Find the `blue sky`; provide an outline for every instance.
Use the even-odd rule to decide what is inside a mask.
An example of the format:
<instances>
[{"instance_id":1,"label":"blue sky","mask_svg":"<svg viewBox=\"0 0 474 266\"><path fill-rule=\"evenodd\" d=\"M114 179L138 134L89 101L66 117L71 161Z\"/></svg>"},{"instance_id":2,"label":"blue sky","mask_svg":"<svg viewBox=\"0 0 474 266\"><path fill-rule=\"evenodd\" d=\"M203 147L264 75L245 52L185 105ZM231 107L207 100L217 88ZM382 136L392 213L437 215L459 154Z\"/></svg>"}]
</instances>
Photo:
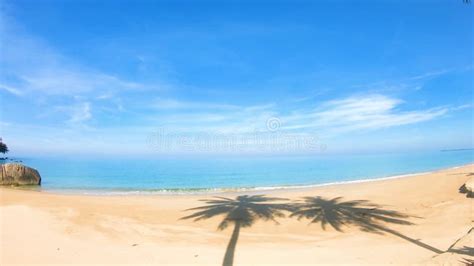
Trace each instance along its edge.
<instances>
[{"instance_id":1,"label":"blue sky","mask_svg":"<svg viewBox=\"0 0 474 266\"><path fill-rule=\"evenodd\" d=\"M473 7L458 1L428 1L397 3L393 1L227 1L2 1L0 33L0 134L14 155L51 154L77 154L134 155L187 153L234 154L264 153L279 154L393 152L473 147Z\"/></svg>"}]
</instances>

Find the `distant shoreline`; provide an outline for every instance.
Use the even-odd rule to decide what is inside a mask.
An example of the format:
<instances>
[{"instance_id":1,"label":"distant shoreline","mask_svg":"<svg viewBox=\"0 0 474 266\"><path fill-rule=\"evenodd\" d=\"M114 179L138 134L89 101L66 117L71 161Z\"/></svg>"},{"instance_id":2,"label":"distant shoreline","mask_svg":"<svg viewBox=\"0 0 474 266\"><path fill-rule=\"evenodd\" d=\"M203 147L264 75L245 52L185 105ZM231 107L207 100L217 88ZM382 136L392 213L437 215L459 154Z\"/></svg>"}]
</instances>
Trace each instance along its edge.
<instances>
[{"instance_id":1,"label":"distant shoreline","mask_svg":"<svg viewBox=\"0 0 474 266\"><path fill-rule=\"evenodd\" d=\"M467 151L474 150L474 148L462 148L460 149L444 149L439 151L443 152L447 152L460 151Z\"/></svg>"}]
</instances>

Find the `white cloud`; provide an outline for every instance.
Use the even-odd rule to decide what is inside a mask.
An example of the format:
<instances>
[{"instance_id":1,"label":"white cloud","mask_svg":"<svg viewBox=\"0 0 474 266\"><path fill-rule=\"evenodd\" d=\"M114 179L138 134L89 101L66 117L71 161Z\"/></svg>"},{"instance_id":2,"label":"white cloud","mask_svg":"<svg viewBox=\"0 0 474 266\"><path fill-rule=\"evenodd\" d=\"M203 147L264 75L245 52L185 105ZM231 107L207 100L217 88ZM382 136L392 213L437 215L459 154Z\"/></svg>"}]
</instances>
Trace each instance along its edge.
<instances>
[{"instance_id":1,"label":"white cloud","mask_svg":"<svg viewBox=\"0 0 474 266\"><path fill-rule=\"evenodd\" d=\"M91 107L89 102L85 102L72 107L71 118L70 117L69 122L74 123L72 124L81 123L91 119L92 117L91 111Z\"/></svg>"},{"instance_id":2,"label":"white cloud","mask_svg":"<svg viewBox=\"0 0 474 266\"><path fill-rule=\"evenodd\" d=\"M39 91L48 94L56 94L65 95L82 94L91 92L94 94L100 93L112 95L113 91L128 89L135 89L144 88L140 84L124 81L116 77L107 75L100 73L89 72L76 69L71 69L65 70L53 68L46 69L39 71L32 71L27 74L19 76L22 81L24 81L24 90Z\"/></svg>"},{"instance_id":3,"label":"white cloud","mask_svg":"<svg viewBox=\"0 0 474 266\"><path fill-rule=\"evenodd\" d=\"M337 133L364 130L374 130L417 123L434 119L443 115L448 112L449 108L442 107L419 110L401 111L400 107L404 104L402 100L382 95L374 94L348 97L324 102L314 107L285 114L274 104L266 104L254 106L241 106L196 102L184 102L170 99L160 102L162 108L181 109L180 113L166 114L157 114L153 116L153 121L172 130L184 132L201 132L231 134L243 134L267 130L266 125L268 119L275 117L281 122L280 131L285 131L309 133Z\"/></svg>"},{"instance_id":4,"label":"white cloud","mask_svg":"<svg viewBox=\"0 0 474 266\"><path fill-rule=\"evenodd\" d=\"M19 89L9 86L1 84L0 85L0 89L4 90L12 94L19 96L23 95L23 94Z\"/></svg>"},{"instance_id":5,"label":"white cloud","mask_svg":"<svg viewBox=\"0 0 474 266\"><path fill-rule=\"evenodd\" d=\"M240 133L253 132L264 128L266 119L275 114L275 104L268 104L244 106L216 103L188 101L183 101L172 99L156 99L152 107L160 112L165 109L180 112L164 113L157 112L151 116L150 120L162 126L163 125L174 131L198 132L217 133Z\"/></svg>"},{"instance_id":6,"label":"white cloud","mask_svg":"<svg viewBox=\"0 0 474 266\"><path fill-rule=\"evenodd\" d=\"M404 102L401 100L382 95L367 95L363 96L355 96L337 100L329 101L321 105L312 111L308 112L299 112L289 116L282 117L282 121L287 124L284 128L293 130L298 129L310 129L320 131L335 131L342 132L360 130L372 130L417 123L430 120L444 115L448 110L448 108L433 108L424 110L402 111L396 108Z\"/></svg>"},{"instance_id":7,"label":"white cloud","mask_svg":"<svg viewBox=\"0 0 474 266\"><path fill-rule=\"evenodd\" d=\"M72 59L64 56L41 39L37 37L27 33L10 20L4 19L2 27L0 27L0 34L2 37L2 48L0 51L0 62L2 66L2 70L0 73L0 81L2 89L19 96L34 93L39 93L47 95L59 95L70 96L79 94L92 96L103 95L112 95L117 92L125 90L135 90L149 88L157 89L155 85L136 83L138 82L131 82L120 77L101 72L100 70L95 70L77 63Z\"/></svg>"},{"instance_id":8,"label":"white cloud","mask_svg":"<svg viewBox=\"0 0 474 266\"><path fill-rule=\"evenodd\" d=\"M423 74L415 76L408 78L411 80L420 80L434 77L442 75L447 73L453 70L445 69L444 69L442 70L427 72Z\"/></svg>"},{"instance_id":9,"label":"white cloud","mask_svg":"<svg viewBox=\"0 0 474 266\"><path fill-rule=\"evenodd\" d=\"M65 139L62 145L76 151L83 151L82 145L76 145L73 140L88 144L93 143L95 147L100 147L109 152L116 151L115 143L124 139L128 139L127 150L139 152L145 152L151 148L147 142L149 137L161 132L167 143L176 141L178 145L175 150L168 150L162 146L160 152L179 152L188 150L188 141L197 141L205 146L206 151L213 152L220 152L221 147L225 150L228 144L236 145L245 150L255 148L253 142L257 142L258 148L263 150L274 146L278 149L278 140L318 140L318 146L320 137L326 140L335 133L345 133L378 129L418 123L438 118L445 114L451 108L445 107L417 110L403 111L399 108L404 104L403 100L382 95L366 95L349 97L328 101L318 105L314 108L302 110L291 115L283 115L277 111L277 106L271 104L255 106L241 106L236 109L228 110L198 110L194 109L182 110L178 113L157 113L153 120L142 120L138 125L118 124L108 127L99 127L91 130L87 126L88 122L93 119L93 105L89 102L78 99L75 105L57 107L57 110L69 116L68 122L72 127L68 129L53 127L44 128L40 126L34 126L35 130L27 130L24 124L16 130L25 134L39 132L30 138L41 138L40 136L56 137ZM282 122L278 132L283 134L281 139L277 139L275 134L266 128L268 119L274 117L278 118ZM307 142L297 142L293 145L299 145ZM283 144L293 148L292 143ZM11 135L13 130L8 130Z\"/></svg>"},{"instance_id":10,"label":"white cloud","mask_svg":"<svg viewBox=\"0 0 474 266\"><path fill-rule=\"evenodd\" d=\"M451 108L451 110L455 111L467 109L473 108L473 105L471 104L465 104L463 105L462 105Z\"/></svg>"},{"instance_id":11,"label":"white cloud","mask_svg":"<svg viewBox=\"0 0 474 266\"><path fill-rule=\"evenodd\" d=\"M12 125L11 124L11 123L0 121L0 126L5 127Z\"/></svg>"},{"instance_id":12,"label":"white cloud","mask_svg":"<svg viewBox=\"0 0 474 266\"><path fill-rule=\"evenodd\" d=\"M440 69L442 70L430 71L412 76L392 80L388 79L369 83L354 85L353 88L360 88L373 93L384 93L408 91L418 91L424 88L426 82L431 79L453 72L456 69Z\"/></svg>"},{"instance_id":13,"label":"white cloud","mask_svg":"<svg viewBox=\"0 0 474 266\"><path fill-rule=\"evenodd\" d=\"M85 125L83 124L91 119L92 119L92 112L91 103L89 102L77 102L77 103L66 106L62 105L54 107L54 111L57 113L61 113L66 115L68 117L66 121L66 123L72 126L81 125Z\"/></svg>"}]
</instances>

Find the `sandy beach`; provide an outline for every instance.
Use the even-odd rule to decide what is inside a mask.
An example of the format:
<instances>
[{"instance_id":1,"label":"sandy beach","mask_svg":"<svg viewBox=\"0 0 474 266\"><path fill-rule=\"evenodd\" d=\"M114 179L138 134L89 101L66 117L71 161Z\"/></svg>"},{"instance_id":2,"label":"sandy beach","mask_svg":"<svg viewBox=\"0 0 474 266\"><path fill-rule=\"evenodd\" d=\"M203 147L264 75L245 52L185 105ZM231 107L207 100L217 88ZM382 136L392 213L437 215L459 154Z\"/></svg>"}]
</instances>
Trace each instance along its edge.
<instances>
[{"instance_id":1,"label":"sandy beach","mask_svg":"<svg viewBox=\"0 0 474 266\"><path fill-rule=\"evenodd\" d=\"M473 249L472 234L467 234L472 227L473 215L472 200L459 192L459 187L474 174L474 164L430 173L394 179L360 183L344 184L302 189L292 189L255 192L196 195L116 196L61 195L43 192L28 191L4 187L0 189L0 265L21 264L106 264L110 263L129 264L178 264L221 265L225 255L228 262L235 265L320 264L461 264L473 259ZM235 213L248 217L231 217L222 225L229 203L240 196L240 200L255 201L258 207L253 214L240 210ZM311 209L311 204L319 204L317 208ZM204 206L200 209L188 210L187 209ZM234 253L229 255L229 249L233 249ZM206 208L210 203L214 208ZM239 226L236 230L237 219Z\"/></svg>"}]
</instances>

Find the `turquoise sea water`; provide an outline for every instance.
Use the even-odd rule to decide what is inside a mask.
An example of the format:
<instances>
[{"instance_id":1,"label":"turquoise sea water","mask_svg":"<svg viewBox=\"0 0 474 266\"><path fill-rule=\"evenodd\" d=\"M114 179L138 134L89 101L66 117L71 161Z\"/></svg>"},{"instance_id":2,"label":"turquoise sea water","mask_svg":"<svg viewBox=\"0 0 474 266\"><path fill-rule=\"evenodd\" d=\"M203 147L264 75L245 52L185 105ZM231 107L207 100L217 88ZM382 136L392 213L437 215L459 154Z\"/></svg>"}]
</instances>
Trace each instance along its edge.
<instances>
[{"instance_id":1,"label":"turquoise sea water","mask_svg":"<svg viewBox=\"0 0 474 266\"><path fill-rule=\"evenodd\" d=\"M267 189L279 187L315 185L328 183L341 182L378 178L422 172L463 165L474 162L474 150L461 151L399 154L365 155L324 155L301 157L262 157L240 158L172 159L88 159L46 158L20 158L24 164L38 169L43 179L41 190L64 192L125 194L130 193L161 193L165 192L182 193L226 189Z\"/></svg>"}]
</instances>

